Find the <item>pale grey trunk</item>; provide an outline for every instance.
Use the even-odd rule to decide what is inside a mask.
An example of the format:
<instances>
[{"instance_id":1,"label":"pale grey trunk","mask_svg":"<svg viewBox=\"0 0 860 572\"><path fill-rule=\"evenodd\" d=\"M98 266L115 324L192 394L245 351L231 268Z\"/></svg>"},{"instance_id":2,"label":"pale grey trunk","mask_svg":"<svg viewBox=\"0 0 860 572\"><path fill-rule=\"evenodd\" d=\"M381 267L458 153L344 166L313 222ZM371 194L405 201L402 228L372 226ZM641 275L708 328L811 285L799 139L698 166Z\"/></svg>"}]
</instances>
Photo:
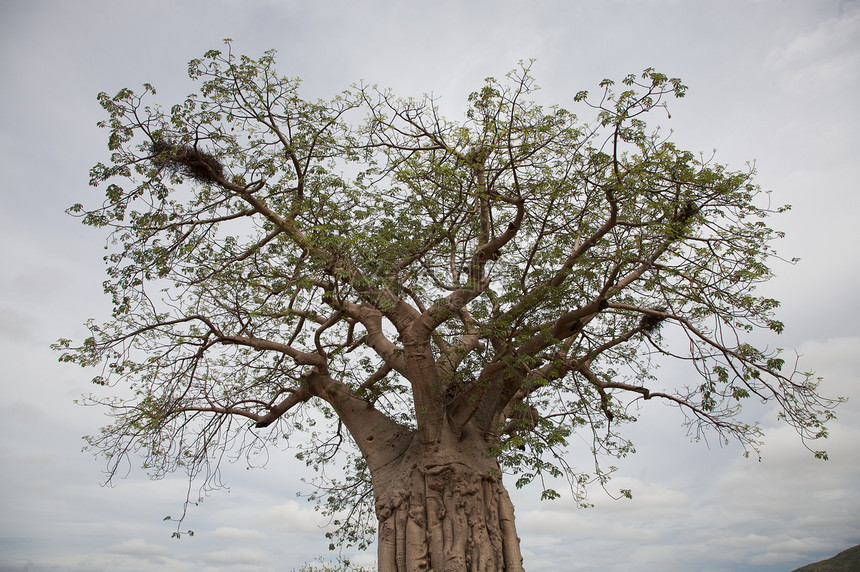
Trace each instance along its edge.
<instances>
[{"instance_id":1,"label":"pale grey trunk","mask_svg":"<svg viewBox=\"0 0 860 572\"><path fill-rule=\"evenodd\" d=\"M513 506L501 480L501 475L497 461L487 455L487 448L482 440L450 436L438 443L423 446L416 438L403 454L384 467L380 467L373 476L377 516L379 520L378 551L378 571L386 572L523 572L522 559L515 527Z\"/></svg>"}]
</instances>

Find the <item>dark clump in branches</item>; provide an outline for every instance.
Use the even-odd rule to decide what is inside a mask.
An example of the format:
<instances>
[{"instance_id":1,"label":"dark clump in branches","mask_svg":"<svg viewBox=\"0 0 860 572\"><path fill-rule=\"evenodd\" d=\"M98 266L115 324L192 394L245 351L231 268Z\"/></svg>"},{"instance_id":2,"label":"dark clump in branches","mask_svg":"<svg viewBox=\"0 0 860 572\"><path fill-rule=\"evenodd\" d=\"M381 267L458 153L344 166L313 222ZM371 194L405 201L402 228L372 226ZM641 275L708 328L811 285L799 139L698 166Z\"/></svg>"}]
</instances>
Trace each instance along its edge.
<instances>
[{"instance_id":1,"label":"dark clump in branches","mask_svg":"<svg viewBox=\"0 0 860 572\"><path fill-rule=\"evenodd\" d=\"M215 156L199 149L195 146L175 143L166 139L158 138L153 140L151 147L153 163L159 167L167 169L202 183L211 183L220 181L224 179L224 167Z\"/></svg>"},{"instance_id":2,"label":"dark clump in branches","mask_svg":"<svg viewBox=\"0 0 860 572\"><path fill-rule=\"evenodd\" d=\"M692 201L687 201L677 214L675 218L676 221L683 224L688 224L692 219L695 215L699 213L699 207Z\"/></svg>"},{"instance_id":3,"label":"dark clump in branches","mask_svg":"<svg viewBox=\"0 0 860 572\"><path fill-rule=\"evenodd\" d=\"M650 333L656 331L667 317L665 315L651 314L644 314L640 321L640 327L643 332Z\"/></svg>"}]
</instances>

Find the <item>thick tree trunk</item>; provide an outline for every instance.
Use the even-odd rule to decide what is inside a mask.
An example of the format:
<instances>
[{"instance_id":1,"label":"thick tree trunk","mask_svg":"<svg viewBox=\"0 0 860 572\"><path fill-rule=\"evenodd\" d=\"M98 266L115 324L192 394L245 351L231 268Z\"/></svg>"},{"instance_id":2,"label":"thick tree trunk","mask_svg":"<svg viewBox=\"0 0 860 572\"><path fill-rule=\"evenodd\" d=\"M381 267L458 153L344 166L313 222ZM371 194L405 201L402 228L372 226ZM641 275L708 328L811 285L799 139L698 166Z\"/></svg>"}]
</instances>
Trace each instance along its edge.
<instances>
[{"instance_id":1,"label":"thick tree trunk","mask_svg":"<svg viewBox=\"0 0 860 572\"><path fill-rule=\"evenodd\" d=\"M518 536L515 529L513 505L502 483L498 462L487 454L488 448L482 439L466 439L449 435L437 444L421 444L416 438L401 456L373 472L377 516L379 520L378 557L378 570L382 572L523 572Z\"/></svg>"}]
</instances>

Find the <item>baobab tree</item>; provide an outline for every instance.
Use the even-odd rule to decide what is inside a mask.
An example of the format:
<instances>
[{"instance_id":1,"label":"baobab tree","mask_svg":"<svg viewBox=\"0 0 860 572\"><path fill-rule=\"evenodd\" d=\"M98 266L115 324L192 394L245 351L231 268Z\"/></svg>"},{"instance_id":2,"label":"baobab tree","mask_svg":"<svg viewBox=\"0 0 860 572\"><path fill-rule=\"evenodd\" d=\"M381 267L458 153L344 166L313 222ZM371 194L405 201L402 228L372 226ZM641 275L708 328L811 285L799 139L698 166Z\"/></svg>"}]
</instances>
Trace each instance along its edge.
<instances>
[{"instance_id":1,"label":"baobab tree","mask_svg":"<svg viewBox=\"0 0 860 572\"><path fill-rule=\"evenodd\" d=\"M168 109L152 104L155 88L98 95L108 117L110 160L91 169L91 185L105 187L101 206L69 208L88 225L108 230L106 292L113 298L113 315L80 344L60 339L61 360L102 367L94 383L108 387L89 399L107 407L114 420L88 443L106 458L110 475L133 454L157 477L180 469L194 482L211 483L224 452L299 440L299 457L315 467L332 461L337 450L347 455L342 481L324 483L320 500L339 525L339 540L360 543L377 531L379 570L514 571L523 569L512 504L501 475L514 474L517 486L566 475L580 501L587 481L608 479L604 469L581 472L564 461L569 437L579 431L591 435L594 456L624 456L632 447L622 430L645 402L660 401L680 407L693 434L710 431L756 452L760 429L737 418L742 403L751 398L775 402L804 441L822 437L835 402L818 395L816 378L786 365L782 357L749 343L751 331L784 329L773 313L779 302L755 294L756 286L771 277L774 231L764 220L785 208L772 207L749 170L737 172L674 145L669 136L645 124L649 112L667 118L666 101L685 95L685 85L653 70L600 84L596 99L581 91L573 99L595 119L585 124L563 108L538 106L527 63L500 81L490 79L471 96L462 121L444 120L433 98L399 99L389 92L360 84L327 101L308 101L299 96L299 81L276 74L272 51L255 60L226 51L211 50L188 66L201 90ZM666 387L653 368L661 358L683 361L691 373L683 387ZM542 497L559 495L544 482Z\"/></svg>"}]
</instances>

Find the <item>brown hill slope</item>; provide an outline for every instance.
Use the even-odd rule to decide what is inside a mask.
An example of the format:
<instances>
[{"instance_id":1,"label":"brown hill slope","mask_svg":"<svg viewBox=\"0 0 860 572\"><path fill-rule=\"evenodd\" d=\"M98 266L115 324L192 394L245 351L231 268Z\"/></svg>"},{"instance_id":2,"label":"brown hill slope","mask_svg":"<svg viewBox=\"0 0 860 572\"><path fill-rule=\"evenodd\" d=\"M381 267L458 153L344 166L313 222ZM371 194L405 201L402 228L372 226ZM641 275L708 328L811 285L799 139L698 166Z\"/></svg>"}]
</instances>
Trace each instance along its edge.
<instances>
[{"instance_id":1,"label":"brown hill slope","mask_svg":"<svg viewBox=\"0 0 860 572\"><path fill-rule=\"evenodd\" d=\"M807 565L792 571L795 572L860 572L860 544L844 551L829 559Z\"/></svg>"}]
</instances>

